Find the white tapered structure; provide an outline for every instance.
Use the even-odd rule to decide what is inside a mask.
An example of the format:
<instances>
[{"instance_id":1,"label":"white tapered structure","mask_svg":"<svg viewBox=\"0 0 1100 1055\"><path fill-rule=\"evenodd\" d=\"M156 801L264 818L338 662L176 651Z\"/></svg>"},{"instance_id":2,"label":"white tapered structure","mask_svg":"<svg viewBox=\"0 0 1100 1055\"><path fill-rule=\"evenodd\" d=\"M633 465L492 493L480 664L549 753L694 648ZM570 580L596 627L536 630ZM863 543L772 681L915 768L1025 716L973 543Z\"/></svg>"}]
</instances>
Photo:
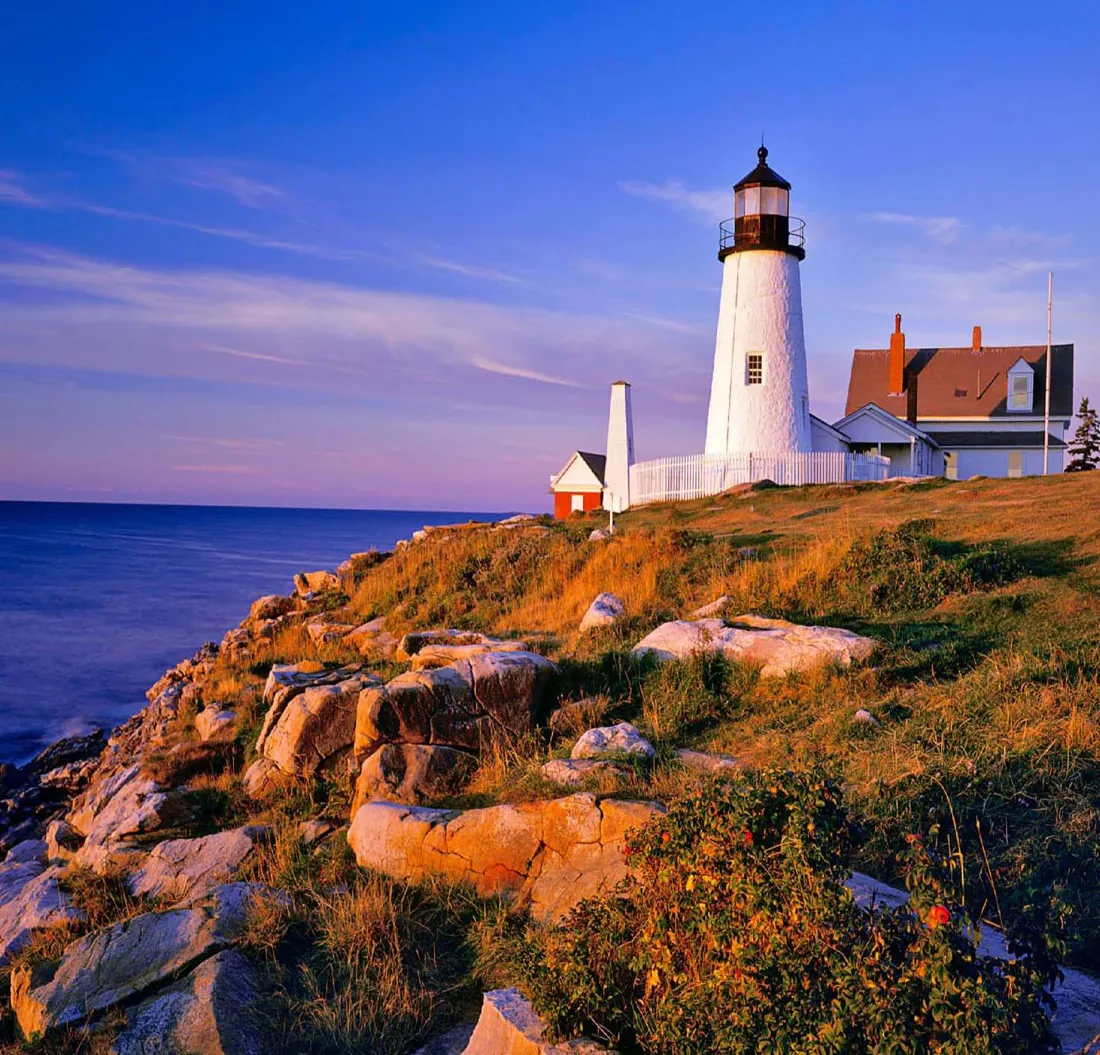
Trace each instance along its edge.
<instances>
[{"instance_id":1,"label":"white tapered structure","mask_svg":"<svg viewBox=\"0 0 1100 1055\"><path fill-rule=\"evenodd\" d=\"M767 148L760 146L758 166L735 186L735 218L721 225L719 257L724 266L705 447L706 454L809 452L812 447L799 266L804 255L801 221L789 217L789 184L767 166Z\"/></svg>"},{"instance_id":2,"label":"white tapered structure","mask_svg":"<svg viewBox=\"0 0 1100 1055\"><path fill-rule=\"evenodd\" d=\"M618 381L611 386L605 469L605 487L603 497L603 508L615 512L621 512L630 507L629 483L629 470L635 459L630 383Z\"/></svg>"}]
</instances>

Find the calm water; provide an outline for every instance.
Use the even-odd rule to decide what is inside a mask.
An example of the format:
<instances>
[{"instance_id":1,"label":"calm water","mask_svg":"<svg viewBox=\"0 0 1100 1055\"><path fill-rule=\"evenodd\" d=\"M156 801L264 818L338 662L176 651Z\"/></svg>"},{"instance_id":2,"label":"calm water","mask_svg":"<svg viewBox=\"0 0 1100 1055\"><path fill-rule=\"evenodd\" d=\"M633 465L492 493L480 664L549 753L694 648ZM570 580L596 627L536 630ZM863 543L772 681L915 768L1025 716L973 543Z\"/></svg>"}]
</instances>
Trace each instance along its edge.
<instances>
[{"instance_id":1,"label":"calm water","mask_svg":"<svg viewBox=\"0 0 1100 1055\"><path fill-rule=\"evenodd\" d=\"M334 567L352 552L388 548L423 525L498 518L504 514L318 510L0 502L0 760L22 762L51 740L121 723L145 704L144 692L165 670L240 621L254 598L267 593L290 593L296 571Z\"/></svg>"}]
</instances>

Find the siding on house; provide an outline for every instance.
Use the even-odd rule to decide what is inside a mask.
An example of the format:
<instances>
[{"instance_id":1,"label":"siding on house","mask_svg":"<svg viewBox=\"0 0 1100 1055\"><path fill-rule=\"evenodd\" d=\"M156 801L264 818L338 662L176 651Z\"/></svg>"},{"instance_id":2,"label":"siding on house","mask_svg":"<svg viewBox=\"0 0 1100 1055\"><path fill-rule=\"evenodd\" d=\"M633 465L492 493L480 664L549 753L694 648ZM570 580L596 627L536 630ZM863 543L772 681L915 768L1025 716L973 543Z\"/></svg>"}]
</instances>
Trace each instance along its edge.
<instances>
[{"instance_id":1,"label":"siding on house","mask_svg":"<svg viewBox=\"0 0 1100 1055\"><path fill-rule=\"evenodd\" d=\"M584 513L600 508L603 495L599 492L576 492L554 491L554 516L558 519L563 519L569 517L573 511L572 506L572 500L575 493L582 499Z\"/></svg>"}]
</instances>

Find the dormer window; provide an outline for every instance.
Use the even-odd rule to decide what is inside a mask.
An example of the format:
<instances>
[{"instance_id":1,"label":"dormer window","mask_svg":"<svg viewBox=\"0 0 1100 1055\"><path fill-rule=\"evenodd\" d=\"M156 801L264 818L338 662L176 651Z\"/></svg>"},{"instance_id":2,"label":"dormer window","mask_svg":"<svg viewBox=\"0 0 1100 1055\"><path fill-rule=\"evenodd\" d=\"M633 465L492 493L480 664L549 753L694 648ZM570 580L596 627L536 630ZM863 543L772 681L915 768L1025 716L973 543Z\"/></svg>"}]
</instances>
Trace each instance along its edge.
<instances>
[{"instance_id":1,"label":"dormer window","mask_svg":"<svg viewBox=\"0 0 1100 1055\"><path fill-rule=\"evenodd\" d=\"M1008 372L1007 408L1009 412L1018 413L1031 413L1033 404L1034 371L1029 363L1021 357Z\"/></svg>"}]
</instances>

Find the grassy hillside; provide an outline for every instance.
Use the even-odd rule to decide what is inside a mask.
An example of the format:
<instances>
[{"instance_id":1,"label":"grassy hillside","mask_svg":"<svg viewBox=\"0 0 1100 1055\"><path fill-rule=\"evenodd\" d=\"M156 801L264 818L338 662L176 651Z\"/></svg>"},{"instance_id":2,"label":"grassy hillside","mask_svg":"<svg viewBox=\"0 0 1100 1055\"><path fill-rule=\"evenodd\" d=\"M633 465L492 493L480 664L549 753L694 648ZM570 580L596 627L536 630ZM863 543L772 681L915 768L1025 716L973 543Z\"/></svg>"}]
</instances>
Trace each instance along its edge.
<instances>
[{"instance_id":1,"label":"grassy hillside","mask_svg":"<svg viewBox=\"0 0 1100 1055\"><path fill-rule=\"evenodd\" d=\"M1100 884L1097 831L1100 814L1100 474L1037 479L752 490L693 503L646 508L621 517L614 540L589 544L587 534L601 516L513 532L455 531L395 555L361 575L349 605L358 618L387 613L396 628L446 624L527 636L564 661L576 696L598 693L607 716L633 719L660 744L685 743L728 752L752 765L820 762L840 776L868 826L855 863L886 879L895 877L906 834L938 825L942 840L975 861L967 881L992 918L1028 903L1034 887L1056 884L1075 908L1071 961L1100 967L1100 907L1090 893ZM625 660L624 650L661 619L681 617L722 595L731 597L726 613L754 612L848 627L878 639L882 650L873 666L775 682L720 662L696 662L641 672ZM532 745L527 753L486 767L473 788L483 799L551 794L535 773L554 746ZM624 598L631 618L612 631L581 636L575 629L589 601L602 589ZM657 794L670 775L659 767L622 791ZM852 721L859 707L874 713L878 728Z\"/></svg>"}]
</instances>

